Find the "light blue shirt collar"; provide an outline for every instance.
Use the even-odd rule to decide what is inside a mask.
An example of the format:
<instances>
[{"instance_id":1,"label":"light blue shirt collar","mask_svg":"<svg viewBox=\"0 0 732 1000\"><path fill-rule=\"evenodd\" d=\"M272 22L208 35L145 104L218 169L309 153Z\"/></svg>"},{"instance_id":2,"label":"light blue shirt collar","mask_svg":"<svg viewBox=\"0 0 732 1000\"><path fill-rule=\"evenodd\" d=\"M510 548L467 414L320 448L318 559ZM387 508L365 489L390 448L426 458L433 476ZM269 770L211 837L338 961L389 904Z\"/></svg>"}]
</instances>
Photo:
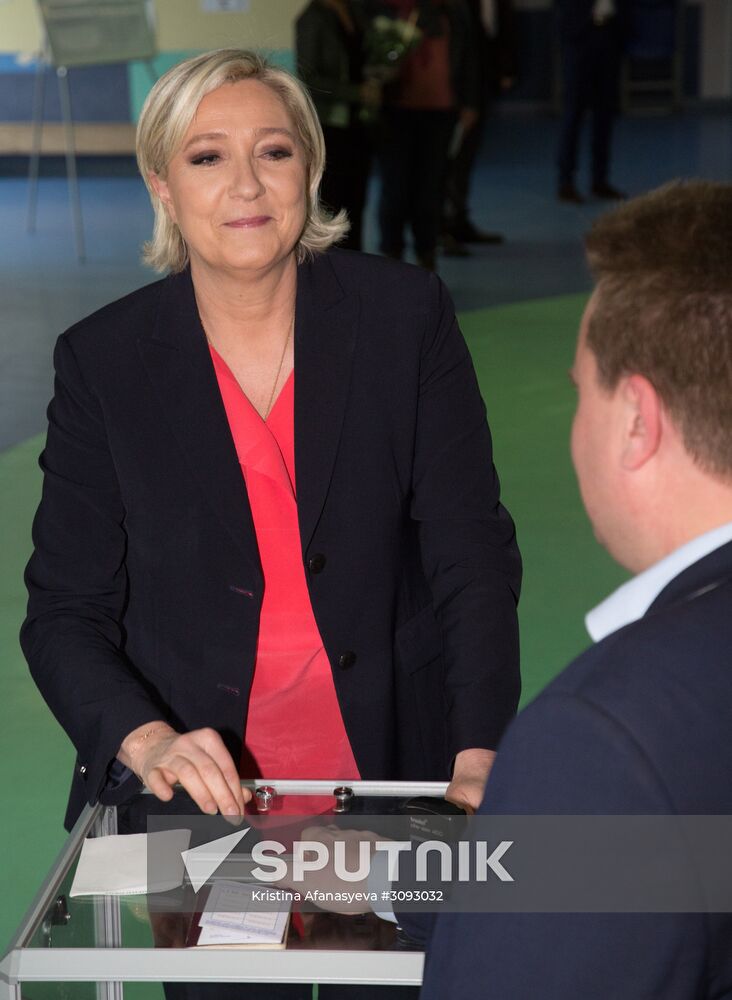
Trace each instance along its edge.
<instances>
[{"instance_id":1,"label":"light blue shirt collar","mask_svg":"<svg viewBox=\"0 0 732 1000\"><path fill-rule=\"evenodd\" d=\"M652 566L621 586L585 616L585 625L592 639L597 642L619 629L641 618L668 583L691 565L721 546L732 540L732 521L691 540Z\"/></svg>"}]
</instances>

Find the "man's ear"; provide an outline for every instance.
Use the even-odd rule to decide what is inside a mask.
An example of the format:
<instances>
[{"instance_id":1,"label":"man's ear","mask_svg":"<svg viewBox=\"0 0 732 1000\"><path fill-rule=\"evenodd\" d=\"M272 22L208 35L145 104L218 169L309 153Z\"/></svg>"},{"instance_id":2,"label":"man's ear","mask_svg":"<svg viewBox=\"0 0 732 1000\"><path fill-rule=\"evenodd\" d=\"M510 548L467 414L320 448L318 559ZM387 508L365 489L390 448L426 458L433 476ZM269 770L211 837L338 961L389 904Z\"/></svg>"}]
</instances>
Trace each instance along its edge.
<instances>
[{"instance_id":1,"label":"man's ear","mask_svg":"<svg viewBox=\"0 0 732 1000\"><path fill-rule=\"evenodd\" d=\"M662 407L658 394L651 382L642 375L636 374L624 378L619 388L624 408L624 442L622 454L622 466L628 471L634 471L640 468L656 454L661 443L663 430Z\"/></svg>"},{"instance_id":2,"label":"man's ear","mask_svg":"<svg viewBox=\"0 0 732 1000\"><path fill-rule=\"evenodd\" d=\"M164 206L171 220L177 224L176 214L169 188L167 182L157 174L151 171L148 175L149 182L153 190Z\"/></svg>"}]
</instances>

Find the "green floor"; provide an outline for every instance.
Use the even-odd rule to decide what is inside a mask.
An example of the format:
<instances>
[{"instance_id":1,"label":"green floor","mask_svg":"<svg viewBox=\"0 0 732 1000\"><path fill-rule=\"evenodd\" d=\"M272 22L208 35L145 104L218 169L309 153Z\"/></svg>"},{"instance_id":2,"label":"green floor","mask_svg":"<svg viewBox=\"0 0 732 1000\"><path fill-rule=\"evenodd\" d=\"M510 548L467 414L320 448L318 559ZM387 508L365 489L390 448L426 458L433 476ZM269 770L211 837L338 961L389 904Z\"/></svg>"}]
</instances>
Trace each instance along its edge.
<instances>
[{"instance_id":1,"label":"green floor","mask_svg":"<svg viewBox=\"0 0 732 1000\"><path fill-rule=\"evenodd\" d=\"M505 501L515 519L524 560L524 587L521 605L524 701L534 696L553 675L587 643L582 621L584 613L624 578L595 543L582 511L568 454L568 434L575 397L566 374L572 360L577 323L585 299L579 295L472 312L461 319L478 370L493 430L497 465L501 473ZM22 570L30 549L30 526L41 482L36 462L41 439L35 439L0 455L0 549L3 561L0 579L0 652L4 678L0 714L3 752L0 756L0 787L3 791L0 938L0 953L60 846L64 835L61 825L72 759L71 748L31 683L18 646L17 633L24 611Z\"/></svg>"}]
</instances>

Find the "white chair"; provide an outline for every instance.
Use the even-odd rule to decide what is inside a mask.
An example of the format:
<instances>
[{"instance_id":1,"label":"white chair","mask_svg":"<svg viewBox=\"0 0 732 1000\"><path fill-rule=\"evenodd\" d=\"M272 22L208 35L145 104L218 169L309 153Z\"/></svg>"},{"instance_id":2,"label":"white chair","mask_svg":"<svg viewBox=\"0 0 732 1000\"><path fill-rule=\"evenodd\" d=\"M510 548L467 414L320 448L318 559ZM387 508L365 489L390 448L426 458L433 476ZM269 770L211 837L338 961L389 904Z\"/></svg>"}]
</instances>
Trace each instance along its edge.
<instances>
[{"instance_id":1,"label":"white chair","mask_svg":"<svg viewBox=\"0 0 732 1000\"><path fill-rule=\"evenodd\" d=\"M35 231L41 141L43 125L46 71L54 68L57 77L64 130L66 167L77 255L81 262L85 257L85 244L77 175L72 112L67 72L72 68L140 60L147 64L153 83L156 77L152 61L156 53L155 27L152 0L36 0L45 33L43 50L38 59L33 98L33 134L29 173L28 230Z\"/></svg>"}]
</instances>

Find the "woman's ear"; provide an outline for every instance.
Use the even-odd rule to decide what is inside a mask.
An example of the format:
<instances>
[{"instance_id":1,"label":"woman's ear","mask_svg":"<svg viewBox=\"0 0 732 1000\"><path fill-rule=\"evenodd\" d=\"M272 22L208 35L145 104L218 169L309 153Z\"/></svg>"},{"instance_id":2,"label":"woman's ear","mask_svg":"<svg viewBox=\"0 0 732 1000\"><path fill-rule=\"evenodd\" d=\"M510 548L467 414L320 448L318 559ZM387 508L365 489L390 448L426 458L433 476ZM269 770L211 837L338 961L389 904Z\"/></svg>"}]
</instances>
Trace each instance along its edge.
<instances>
[{"instance_id":1,"label":"woman's ear","mask_svg":"<svg viewBox=\"0 0 732 1000\"><path fill-rule=\"evenodd\" d=\"M151 171L148 175L148 179L151 187L165 208L171 220L175 223L177 222L174 206L168 184L157 174Z\"/></svg>"}]
</instances>

